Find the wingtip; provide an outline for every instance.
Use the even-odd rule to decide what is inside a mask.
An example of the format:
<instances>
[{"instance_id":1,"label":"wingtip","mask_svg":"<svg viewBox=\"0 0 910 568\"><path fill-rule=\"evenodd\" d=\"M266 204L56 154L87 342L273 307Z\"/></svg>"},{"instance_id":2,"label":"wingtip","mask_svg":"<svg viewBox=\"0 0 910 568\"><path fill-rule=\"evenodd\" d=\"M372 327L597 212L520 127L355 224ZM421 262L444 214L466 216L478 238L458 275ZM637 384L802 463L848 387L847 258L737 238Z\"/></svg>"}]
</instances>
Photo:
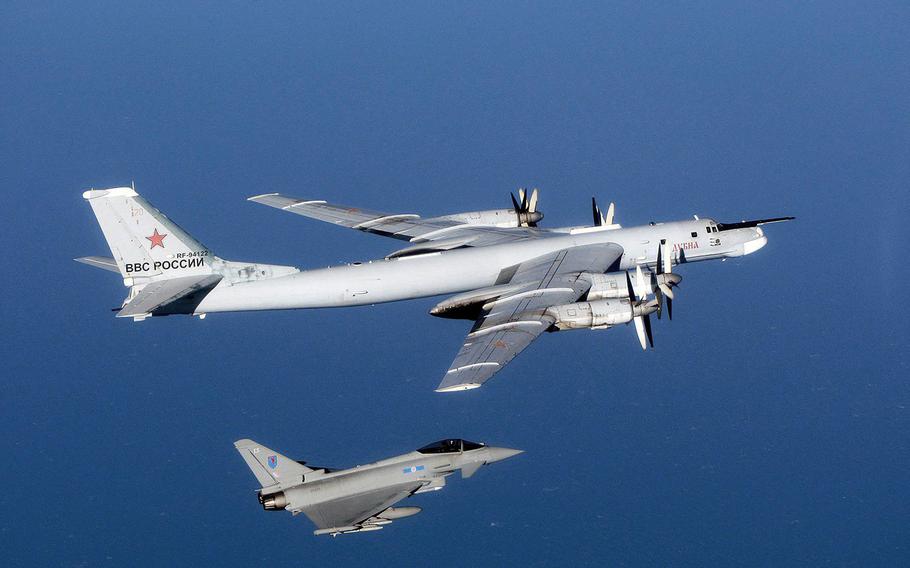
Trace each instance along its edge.
<instances>
[{"instance_id":1,"label":"wingtip","mask_svg":"<svg viewBox=\"0 0 910 568\"><path fill-rule=\"evenodd\" d=\"M456 392L460 391L469 390L475 389L481 387L482 385L478 383L464 383L460 384L437 388L434 392L441 393Z\"/></svg>"},{"instance_id":2,"label":"wingtip","mask_svg":"<svg viewBox=\"0 0 910 568\"><path fill-rule=\"evenodd\" d=\"M248 197L246 201L255 201L262 198L267 197L280 195L280 194L276 192L272 192L272 193L261 194Z\"/></svg>"}]
</instances>

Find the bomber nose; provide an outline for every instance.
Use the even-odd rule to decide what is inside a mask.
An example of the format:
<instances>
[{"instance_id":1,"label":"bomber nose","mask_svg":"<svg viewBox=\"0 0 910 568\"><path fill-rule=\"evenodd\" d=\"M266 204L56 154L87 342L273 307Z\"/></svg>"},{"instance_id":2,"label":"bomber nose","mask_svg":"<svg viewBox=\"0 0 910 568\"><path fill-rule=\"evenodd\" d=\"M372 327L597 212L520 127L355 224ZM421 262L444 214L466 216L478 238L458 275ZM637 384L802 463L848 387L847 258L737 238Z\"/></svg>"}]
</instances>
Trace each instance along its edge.
<instances>
[{"instance_id":1,"label":"bomber nose","mask_svg":"<svg viewBox=\"0 0 910 568\"><path fill-rule=\"evenodd\" d=\"M525 452L522 450L497 447L487 447L489 457L486 463L491 463L501 461L522 453Z\"/></svg>"},{"instance_id":2,"label":"bomber nose","mask_svg":"<svg viewBox=\"0 0 910 568\"><path fill-rule=\"evenodd\" d=\"M768 241L760 227L755 227L753 231L754 238L748 241L743 244L743 255L747 255L757 251L766 245Z\"/></svg>"}]
</instances>

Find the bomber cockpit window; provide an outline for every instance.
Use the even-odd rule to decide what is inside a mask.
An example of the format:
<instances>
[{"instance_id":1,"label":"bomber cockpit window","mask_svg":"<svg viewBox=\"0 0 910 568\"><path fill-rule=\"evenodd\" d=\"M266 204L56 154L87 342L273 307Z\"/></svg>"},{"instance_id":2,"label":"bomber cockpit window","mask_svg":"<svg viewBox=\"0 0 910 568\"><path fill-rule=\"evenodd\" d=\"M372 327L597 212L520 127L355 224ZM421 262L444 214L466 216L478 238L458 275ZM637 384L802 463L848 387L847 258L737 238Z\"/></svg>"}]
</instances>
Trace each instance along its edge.
<instances>
[{"instance_id":1,"label":"bomber cockpit window","mask_svg":"<svg viewBox=\"0 0 910 568\"><path fill-rule=\"evenodd\" d=\"M462 447L462 439L446 439L448 440L443 440L430 444L418 449L417 451L424 454L430 454L453 453L460 452Z\"/></svg>"},{"instance_id":2,"label":"bomber cockpit window","mask_svg":"<svg viewBox=\"0 0 910 568\"><path fill-rule=\"evenodd\" d=\"M696 238L697 236L697 232L693 231L692 233L691 231L691 236L692 238Z\"/></svg>"},{"instance_id":3,"label":"bomber cockpit window","mask_svg":"<svg viewBox=\"0 0 910 568\"><path fill-rule=\"evenodd\" d=\"M479 449L485 446L484 444L463 440L463 450L468 451L472 450Z\"/></svg>"}]
</instances>

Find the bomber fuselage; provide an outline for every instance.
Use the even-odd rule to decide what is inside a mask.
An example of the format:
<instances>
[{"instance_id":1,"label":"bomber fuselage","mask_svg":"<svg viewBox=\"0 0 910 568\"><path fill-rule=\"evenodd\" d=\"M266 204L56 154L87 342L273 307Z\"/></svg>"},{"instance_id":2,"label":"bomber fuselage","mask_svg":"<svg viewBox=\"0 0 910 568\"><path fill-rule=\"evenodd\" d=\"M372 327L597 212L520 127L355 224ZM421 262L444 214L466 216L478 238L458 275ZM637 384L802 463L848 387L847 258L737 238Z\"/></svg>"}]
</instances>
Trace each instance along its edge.
<instances>
[{"instance_id":1,"label":"bomber fuselage","mask_svg":"<svg viewBox=\"0 0 910 568\"><path fill-rule=\"evenodd\" d=\"M612 270L624 270L637 266L654 266L661 239L672 243L674 264L741 256L763 247L767 240L759 227L717 231L716 223L709 219L696 219L615 229L590 228L541 231L541 237L479 248L465 248L303 271L286 276L258 281L231 283L227 278L210 292L195 309L196 314L232 311L313 308L365 305L461 292L496 285L509 268L536 257L571 247L603 243L615 243L623 248L624 253Z\"/></svg>"}]
</instances>

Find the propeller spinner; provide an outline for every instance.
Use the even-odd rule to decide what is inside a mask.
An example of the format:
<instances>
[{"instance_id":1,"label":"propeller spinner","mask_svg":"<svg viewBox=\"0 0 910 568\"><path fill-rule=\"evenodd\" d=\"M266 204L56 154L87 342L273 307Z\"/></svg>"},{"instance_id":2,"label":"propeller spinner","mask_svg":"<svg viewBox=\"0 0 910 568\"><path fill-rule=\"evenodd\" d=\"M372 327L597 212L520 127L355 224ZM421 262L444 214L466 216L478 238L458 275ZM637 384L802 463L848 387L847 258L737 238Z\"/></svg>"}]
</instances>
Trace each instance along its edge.
<instances>
[{"instance_id":1,"label":"propeller spinner","mask_svg":"<svg viewBox=\"0 0 910 568\"><path fill-rule=\"evenodd\" d=\"M511 198L514 210L519 219L519 226L526 227L537 227L539 221L543 219L543 214L537 210L539 191L535 187L529 194L524 187L518 190L519 197L517 200L514 194L510 193Z\"/></svg>"}]
</instances>

